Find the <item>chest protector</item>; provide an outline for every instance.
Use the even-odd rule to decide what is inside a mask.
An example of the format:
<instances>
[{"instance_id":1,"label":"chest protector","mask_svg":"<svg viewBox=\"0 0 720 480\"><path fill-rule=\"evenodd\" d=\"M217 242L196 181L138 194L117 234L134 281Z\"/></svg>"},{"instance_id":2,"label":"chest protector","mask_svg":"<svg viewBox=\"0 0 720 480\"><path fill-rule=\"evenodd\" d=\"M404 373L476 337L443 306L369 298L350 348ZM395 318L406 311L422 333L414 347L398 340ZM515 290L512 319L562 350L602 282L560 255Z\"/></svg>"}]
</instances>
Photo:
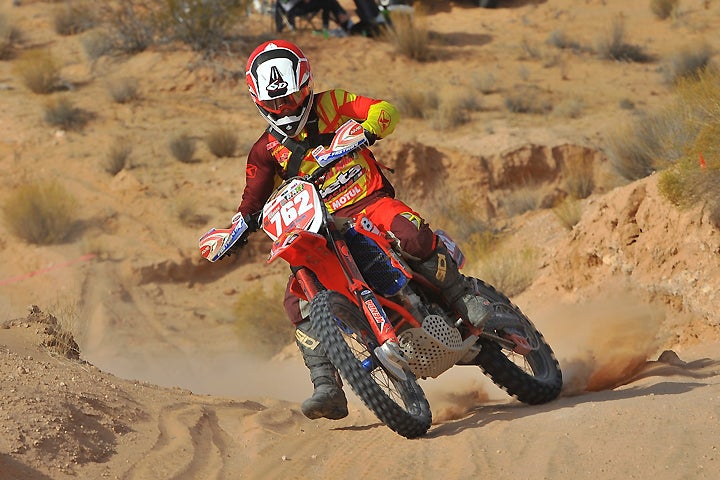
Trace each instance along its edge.
<instances>
[{"instance_id":1,"label":"chest protector","mask_svg":"<svg viewBox=\"0 0 720 480\"><path fill-rule=\"evenodd\" d=\"M378 165L371 151L367 147L345 156L334 165L325 175L320 186L320 192L326 206L331 213L357 202L383 187L383 178ZM279 163L285 173L285 178L296 176L307 176L319 167L311 152L318 145L328 146L333 136L333 132L350 118L337 114L323 116L327 118L334 118L333 124L327 125L313 111L305 128L294 140L273 129L268 129L270 136L268 150L273 158Z\"/></svg>"}]
</instances>

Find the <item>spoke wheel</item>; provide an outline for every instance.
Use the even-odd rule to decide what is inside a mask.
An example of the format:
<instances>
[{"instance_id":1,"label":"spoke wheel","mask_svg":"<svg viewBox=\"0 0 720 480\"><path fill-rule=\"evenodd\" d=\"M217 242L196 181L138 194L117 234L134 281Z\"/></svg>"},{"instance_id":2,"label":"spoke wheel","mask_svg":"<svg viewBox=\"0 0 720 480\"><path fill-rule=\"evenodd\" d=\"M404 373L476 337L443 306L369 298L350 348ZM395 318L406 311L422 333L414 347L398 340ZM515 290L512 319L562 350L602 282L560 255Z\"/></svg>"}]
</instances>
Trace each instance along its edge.
<instances>
[{"instance_id":1,"label":"spoke wheel","mask_svg":"<svg viewBox=\"0 0 720 480\"><path fill-rule=\"evenodd\" d=\"M310 318L314 331L323 345L329 358L344 379L363 402L380 420L397 433L410 439L424 435L431 425L431 411L424 393L413 374L407 371L407 380L401 381L388 376L372 354L375 344L364 316L361 311L344 296L334 291L322 291L310 303Z\"/></svg>"}]
</instances>

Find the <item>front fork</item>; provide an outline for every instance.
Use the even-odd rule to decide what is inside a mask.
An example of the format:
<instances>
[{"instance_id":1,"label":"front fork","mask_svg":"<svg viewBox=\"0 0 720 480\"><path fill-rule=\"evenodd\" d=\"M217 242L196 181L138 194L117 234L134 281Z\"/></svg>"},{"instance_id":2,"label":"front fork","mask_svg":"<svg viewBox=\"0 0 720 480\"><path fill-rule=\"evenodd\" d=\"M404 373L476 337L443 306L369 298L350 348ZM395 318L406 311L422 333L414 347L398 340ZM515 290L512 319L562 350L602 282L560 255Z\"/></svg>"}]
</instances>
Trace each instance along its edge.
<instances>
[{"instance_id":1,"label":"front fork","mask_svg":"<svg viewBox=\"0 0 720 480\"><path fill-rule=\"evenodd\" d=\"M401 352L395 330L373 291L367 286L357 265L350 254L348 247L342 235L331 221L328 226L334 253L346 278L347 291L354 299L356 304L362 309L365 316L379 345L373 351L374 355L390 375L402 381L408 379L405 372L410 370L409 364ZM292 267L293 272L307 299L311 300L320 291L315 274L307 267Z\"/></svg>"}]
</instances>

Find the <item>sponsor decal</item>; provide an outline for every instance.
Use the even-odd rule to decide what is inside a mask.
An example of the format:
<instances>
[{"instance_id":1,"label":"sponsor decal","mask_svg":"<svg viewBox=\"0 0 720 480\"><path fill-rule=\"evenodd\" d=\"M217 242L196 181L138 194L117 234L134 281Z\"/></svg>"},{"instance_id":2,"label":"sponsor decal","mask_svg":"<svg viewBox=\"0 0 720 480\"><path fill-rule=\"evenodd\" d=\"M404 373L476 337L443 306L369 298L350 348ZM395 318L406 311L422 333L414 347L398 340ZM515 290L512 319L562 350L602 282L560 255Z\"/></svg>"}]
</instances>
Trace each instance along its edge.
<instances>
[{"instance_id":1,"label":"sponsor decal","mask_svg":"<svg viewBox=\"0 0 720 480\"><path fill-rule=\"evenodd\" d=\"M353 182L362 176L363 172L363 168L361 166L356 164L347 170L339 173L336 177L334 181L320 190L321 197L325 199L326 198L337 192L347 185Z\"/></svg>"},{"instance_id":2,"label":"sponsor decal","mask_svg":"<svg viewBox=\"0 0 720 480\"><path fill-rule=\"evenodd\" d=\"M385 110L382 110L378 118L378 123L380 124L382 131L386 130L391 122L391 118L390 117Z\"/></svg>"},{"instance_id":3,"label":"sponsor decal","mask_svg":"<svg viewBox=\"0 0 720 480\"><path fill-rule=\"evenodd\" d=\"M246 168L246 177L249 178L255 178L257 173L258 169L256 165L247 165Z\"/></svg>"},{"instance_id":4,"label":"sponsor decal","mask_svg":"<svg viewBox=\"0 0 720 480\"><path fill-rule=\"evenodd\" d=\"M270 74L270 82L266 88L269 96L273 98L284 96L287 94L287 90L288 84L282 77L279 70L276 66L272 66Z\"/></svg>"},{"instance_id":5,"label":"sponsor decal","mask_svg":"<svg viewBox=\"0 0 720 480\"><path fill-rule=\"evenodd\" d=\"M379 327L379 330L382 331L384 327L385 323L385 319L383 314L379 310L375 303L372 299L366 299L364 303L372 318Z\"/></svg>"},{"instance_id":6,"label":"sponsor decal","mask_svg":"<svg viewBox=\"0 0 720 480\"><path fill-rule=\"evenodd\" d=\"M331 209L334 211L340 208L349 202L358 195L362 193L362 189L358 186L354 186L351 190L345 193L338 198L332 201L331 205Z\"/></svg>"},{"instance_id":7,"label":"sponsor decal","mask_svg":"<svg viewBox=\"0 0 720 480\"><path fill-rule=\"evenodd\" d=\"M438 254L438 268L435 277L440 282L444 282L446 277L447 269L447 260L445 254Z\"/></svg>"}]
</instances>

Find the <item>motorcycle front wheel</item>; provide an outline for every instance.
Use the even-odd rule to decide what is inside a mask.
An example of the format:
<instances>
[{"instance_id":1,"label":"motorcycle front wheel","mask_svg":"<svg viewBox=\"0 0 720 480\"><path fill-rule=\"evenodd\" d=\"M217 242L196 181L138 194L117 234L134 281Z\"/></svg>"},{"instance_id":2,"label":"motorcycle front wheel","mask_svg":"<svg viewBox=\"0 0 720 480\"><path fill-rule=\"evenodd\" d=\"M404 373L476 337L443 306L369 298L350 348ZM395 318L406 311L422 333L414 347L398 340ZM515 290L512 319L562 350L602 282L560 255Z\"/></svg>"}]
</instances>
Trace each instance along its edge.
<instances>
[{"instance_id":1,"label":"motorcycle front wheel","mask_svg":"<svg viewBox=\"0 0 720 480\"><path fill-rule=\"evenodd\" d=\"M430 427L432 416L429 404L422 389L411 372L407 372L407 379L402 381L388 375L372 353L374 337L361 310L340 293L332 291L322 291L310 302L310 320L318 339L324 347L328 357L343 378L362 401L383 423L403 437L414 438L424 435Z\"/></svg>"},{"instance_id":2,"label":"motorcycle front wheel","mask_svg":"<svg viewBox=\"0 0 720 480\"><path fill-rule=\"evenodd\" d=\"M490 285L478 279L472 278L476 292L491 302L498 321L494 327L492 318L479 340L480 352L473 362L500 387L523 403L530 404L542 404L556 399L560 394L563 382L561 370L553 351L542 335L528 318L503 294ZM510 346L513 335L518 335L529 349L519 352Z\"/></svg>"}]
</instances>

